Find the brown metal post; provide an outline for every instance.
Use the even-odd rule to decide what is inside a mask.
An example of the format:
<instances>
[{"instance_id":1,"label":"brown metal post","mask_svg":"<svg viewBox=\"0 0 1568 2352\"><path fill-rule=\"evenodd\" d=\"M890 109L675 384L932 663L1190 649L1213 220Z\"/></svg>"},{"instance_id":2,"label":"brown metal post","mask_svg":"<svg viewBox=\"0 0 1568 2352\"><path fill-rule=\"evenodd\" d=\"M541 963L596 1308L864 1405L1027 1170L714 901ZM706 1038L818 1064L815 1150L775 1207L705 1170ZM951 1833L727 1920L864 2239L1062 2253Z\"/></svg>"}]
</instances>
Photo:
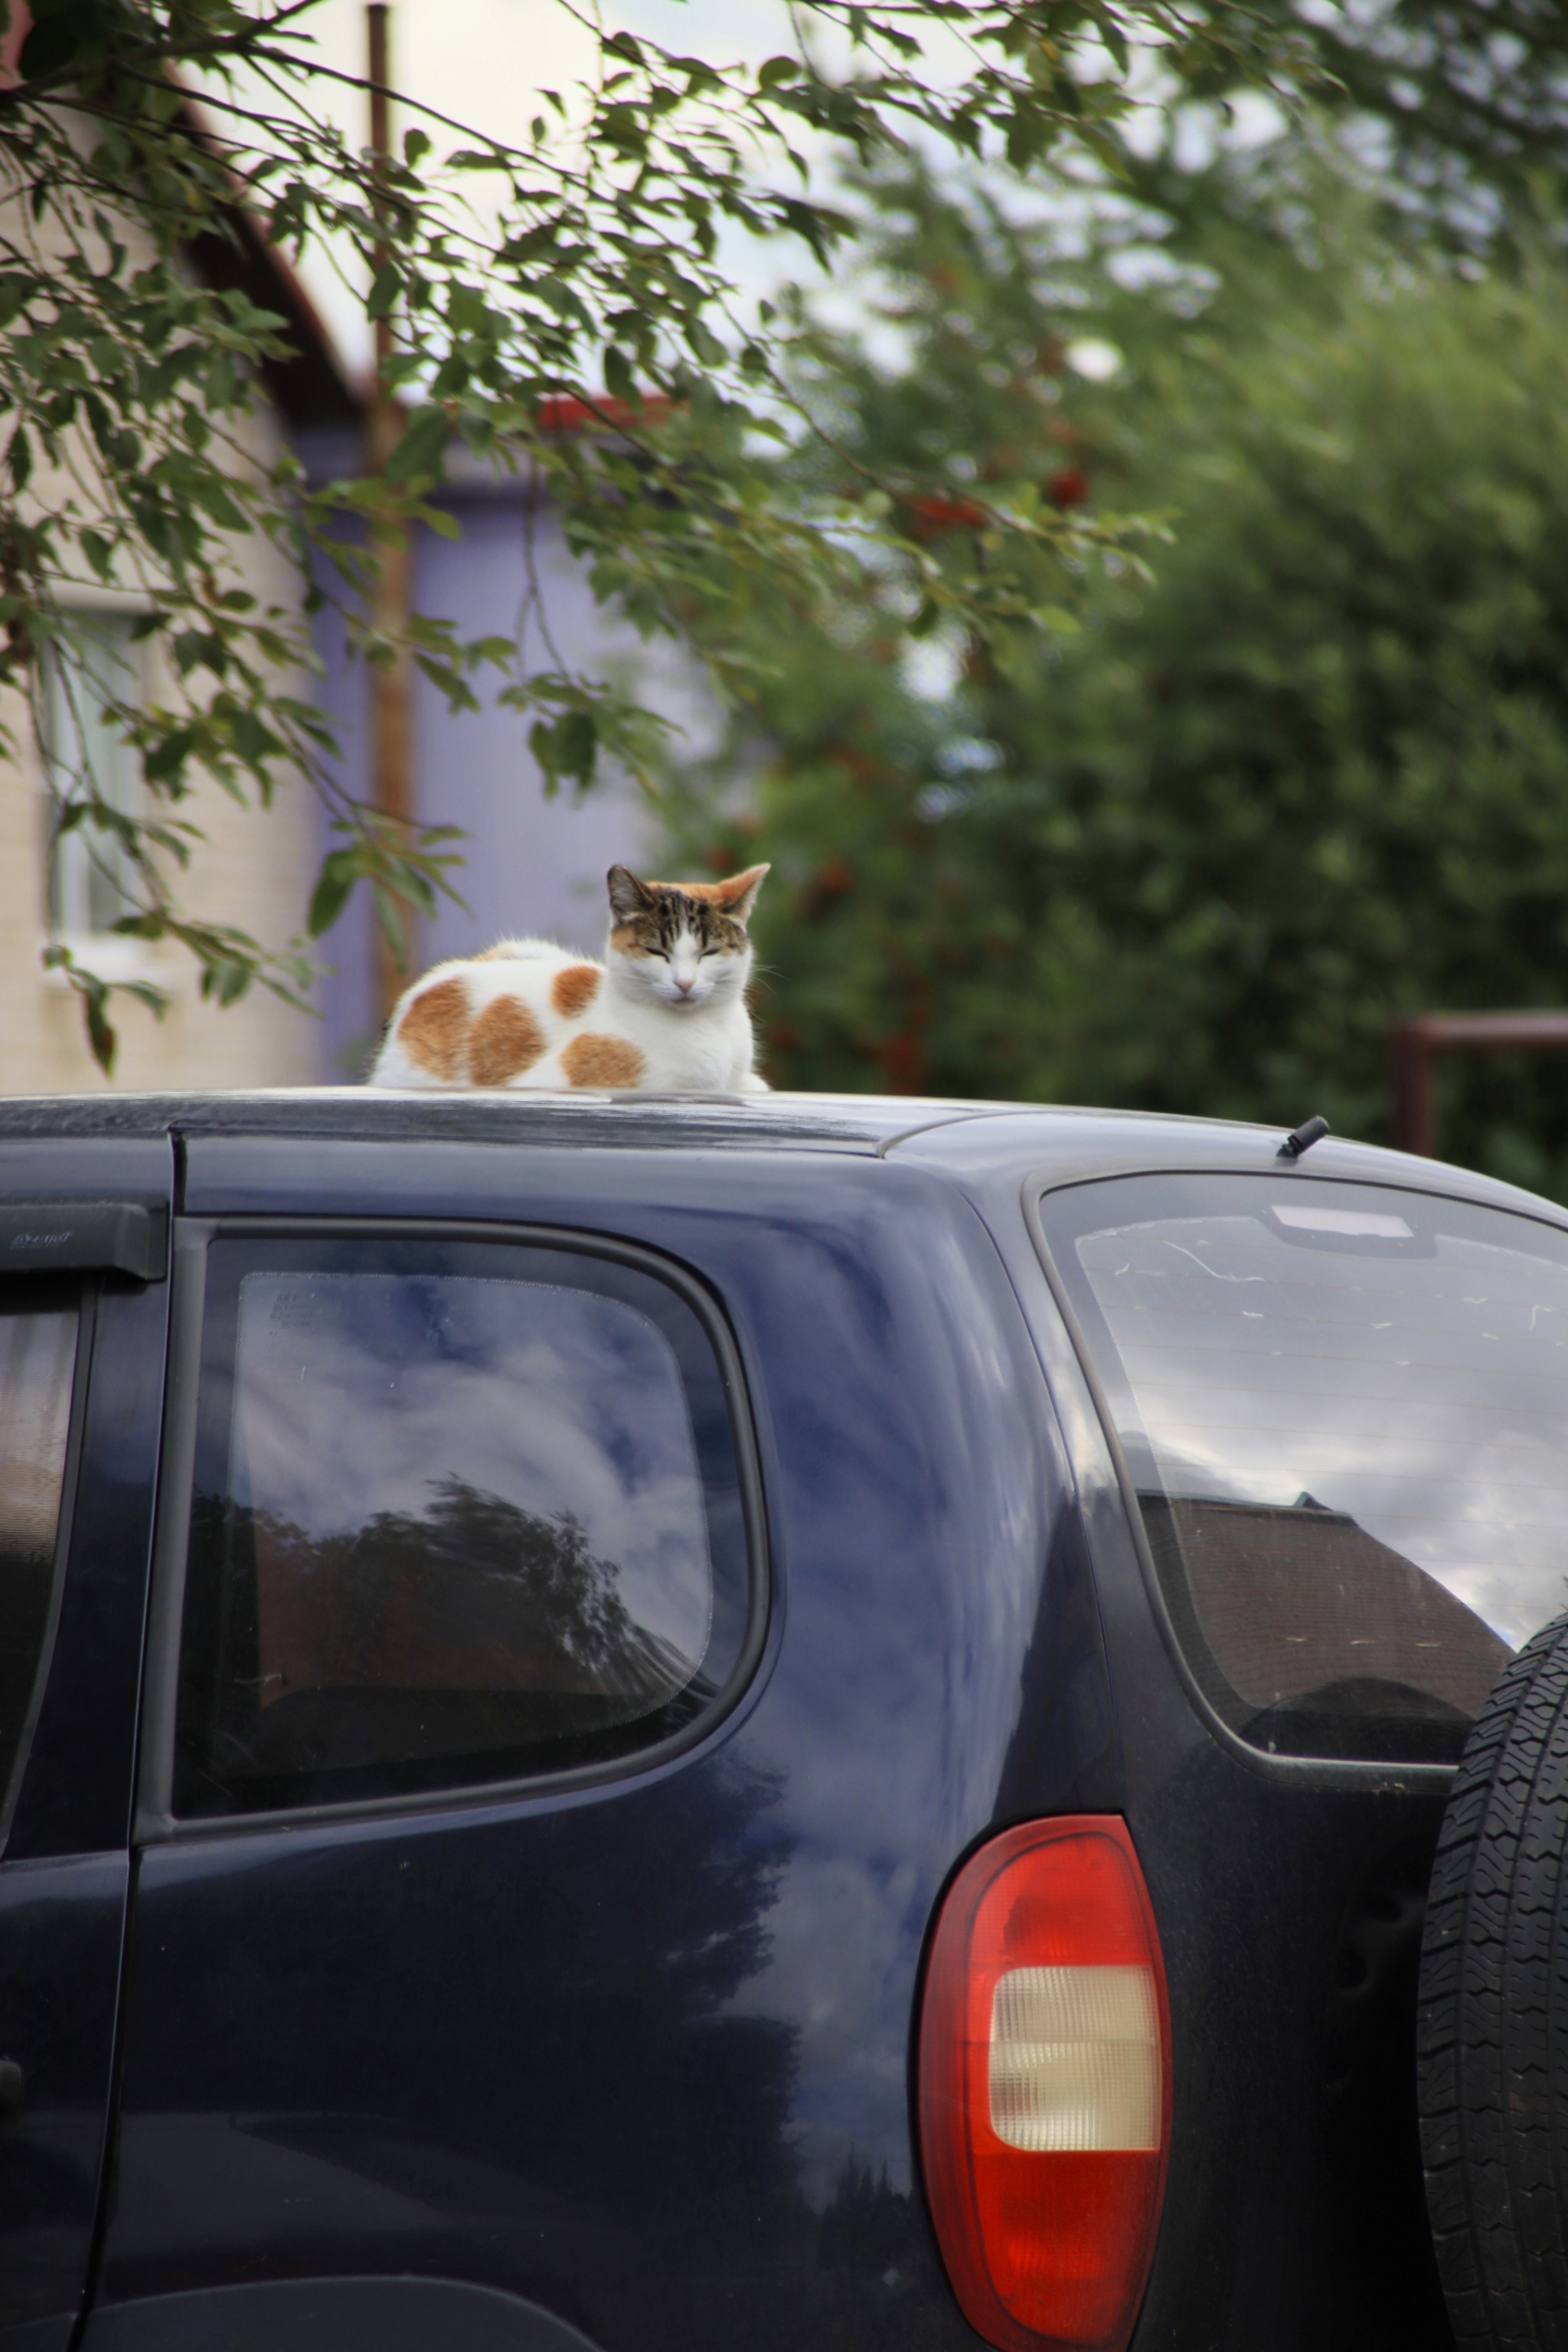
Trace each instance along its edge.
<instances>
[{"instance_id":1,"label":"brown metal post","mask_svg":"<svg viewBox=\"0 0 1568 2352\"><path fill-rule=\"evenodd\" d=\"M407 656L400 651L389 665L371 668L371 799L375 811L406 832L414 814L411 735L411 682ZM377 572L370 592L371 622L378 635L401 643L405 635L411 605L411 548L406 536L397 542L383 540L376 544ZM366 10L372 152L379 167L391 156L389 8L383 0L372 0ZM392 320L385 313L374 321L375 380L369 422L368 462L372 474L384 473L403 433L403 411L386 383L385 370L393 351ZM409 978L409 966L400 960L377 923L374 934L375 1002L379 1018L385 1022ZM412 915L404 909L405 929L411 929ZM379 269L385 249L375 256Z\"/></svg>"},{"instance_id":2,"label":"brown metal post","mask_svg":"<svg viewBox=\"0 0 1568 2352\"><path fill-rule=\"evenodd\" d=\"M1391 1139L1395 1149L1426 1157L1433 1156L1436 1147L1436 1104L1432 1055L1425 1024L1417 1017L1391 1023L1388 1033L1388 1061L1392 1104Z\"/></svg>"},{"instance_id":3,"label":"brown metal post","mask_svg":"<svg viewBox=\"0 0 1568 2352\"><path fill-rule=\"evenodd\" d=\"M1392 1101L1391 1139L1397 1149L1431 1157L1436 1154L1436 1119L1433 1061L1438 1054L1568 1053L1568 1011L1535 1008L1521 1011L1457 1013L1432 1013L1405 1017L1389 1024L1388 1060Z\"/></svg>"}]
</instances>

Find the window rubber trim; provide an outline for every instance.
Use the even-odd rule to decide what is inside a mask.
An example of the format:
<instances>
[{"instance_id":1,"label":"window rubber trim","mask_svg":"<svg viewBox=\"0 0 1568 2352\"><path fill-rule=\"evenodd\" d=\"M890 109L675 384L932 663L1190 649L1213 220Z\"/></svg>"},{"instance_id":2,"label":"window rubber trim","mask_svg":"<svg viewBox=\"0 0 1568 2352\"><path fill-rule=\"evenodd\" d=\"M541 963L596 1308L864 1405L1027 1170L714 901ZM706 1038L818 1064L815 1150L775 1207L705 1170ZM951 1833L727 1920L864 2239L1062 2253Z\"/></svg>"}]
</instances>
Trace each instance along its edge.
<instances>
[{"instance_id":1,"label":"window rubber trim","mask_svg":"<svg viewBox=\"0 0 1568 2352\"><path fill-rule=\"evenodd\" d=\"M1303 1172L1315 1181L1402 1192L1472 1207L1486 1207L1563 1233L1568 1221L1471 1198L1436 1184L1401 1181L1383 1174L1303 1170L1300 1163L1258 1166L1257 1160L1172 1160L1158 1162L1033 1172L1023 1182L1021 1204L1029 1236L1091 1399L1110 1455L1151 1612L1190 1705L1210 1736L1237 1761L1259 1777L1297 1786L1371 1789L1390 1792L1446 1791L1456 1779L1458 1764L1271 1755L1242 1738L1220 1716L1200 1683L1179 1638L1157 1570L1129 1469L1105 1391L1046 1234L1040 1205L1048 1194L1132 1177L1244 1174L1261 1180L1289 1181Z\"/></svg>"},{"instance_id":2,"label":"window rubber trim","mask_svg":"<svg viewBox=\"0 0 1568 2352\"><path fill-rule=\"evenodd\" d=\"M733 1710L754 1678L769 1633L772 1593L764 1493L744 1371L737 1345L715 1297L689 1268L637 1243L553 1226L447 1219L267 1216L177 1217L173 1233L169 1373L153 1559L152 1590L132 1843L135 1847L264 1832L309 1823L468 1810L594 1788L635 1778L670 1762L706 1739ZM661 1282L692 1309L714 1353L729 1412L747 1557L747 1625L740 1654L723 1686L699 1716L659 1742L598 1763L375 1798L346 1799L247 1813L182 1819L173 1814L172 1795L180 1647L197 1426L207 1251L216 1240L416 1240L542 1248L626 1265Z\"/></svg>"}]
</instances>

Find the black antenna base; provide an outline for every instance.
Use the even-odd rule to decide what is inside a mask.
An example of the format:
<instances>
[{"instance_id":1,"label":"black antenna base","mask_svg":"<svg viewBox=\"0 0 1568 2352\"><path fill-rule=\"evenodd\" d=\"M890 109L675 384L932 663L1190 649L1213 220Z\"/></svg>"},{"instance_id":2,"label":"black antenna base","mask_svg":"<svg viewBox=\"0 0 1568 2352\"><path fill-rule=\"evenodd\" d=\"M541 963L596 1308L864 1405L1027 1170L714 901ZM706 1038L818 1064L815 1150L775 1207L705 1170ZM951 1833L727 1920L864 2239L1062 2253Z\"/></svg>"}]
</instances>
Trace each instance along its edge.
<instances>
[{"instance_id":1,"label":"black antenna base","mask_svg":"<svg viewBox=\"0 0 1568 2352\"><path fill-rule=\"evenodd\" d=\"M1331 1131L1329 1122L1321 1115L1314 1115L1288 1135L1277 1155L1279 1159L1295 1161Z\"/></svg>"}]
</instances>

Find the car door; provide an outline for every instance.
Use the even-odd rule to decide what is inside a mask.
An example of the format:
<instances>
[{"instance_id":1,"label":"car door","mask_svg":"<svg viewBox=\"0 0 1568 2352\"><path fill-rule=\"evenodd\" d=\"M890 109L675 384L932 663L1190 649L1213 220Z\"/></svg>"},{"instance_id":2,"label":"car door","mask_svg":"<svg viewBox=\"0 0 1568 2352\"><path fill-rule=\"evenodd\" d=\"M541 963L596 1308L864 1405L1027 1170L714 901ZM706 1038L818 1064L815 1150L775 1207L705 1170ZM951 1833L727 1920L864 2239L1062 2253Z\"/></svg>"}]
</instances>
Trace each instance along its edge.
<instances>
[{"instance_id":1,"label":"car door","mask_svg":"<svg viewBox=\"0 0 1568 2352\"><path fill-rule=\"evenodd\" d=\"M129 1835L138 1691L163 1386L172 1155L167 1139L11 1144L0 1149L0 2346L12 2352L63 2352L79 2323L89 2275L106 2140L129 1876Z\"/></svg>"},{"instance_id":2,"label":"car door","mask_svg":"<svg viewBox=\"0 0 1568 2352\"><path fill-rule=\"evenodd\" d=\"M176 1361L147 1685L138 1880L115 2180L91 2352L195 2345L562 2352L583 2338L552 2314L585 2271L615 2263L661 2193L649 2157L665 2132L700 2129L701 2028L752 1925L756 1867L725 1875L706 1858L756 1811L757 1794L712 1771L693 1789L658 1775L707 1732L747 1675L763 1628L754 1486L731 1343L706 1297L674 1264L631 1245L539 1228L304 1220L182 1220L176 1241ZM603 2243L584 2245L573 2204L603 2211Z\"/></svg>"}]
</instances>

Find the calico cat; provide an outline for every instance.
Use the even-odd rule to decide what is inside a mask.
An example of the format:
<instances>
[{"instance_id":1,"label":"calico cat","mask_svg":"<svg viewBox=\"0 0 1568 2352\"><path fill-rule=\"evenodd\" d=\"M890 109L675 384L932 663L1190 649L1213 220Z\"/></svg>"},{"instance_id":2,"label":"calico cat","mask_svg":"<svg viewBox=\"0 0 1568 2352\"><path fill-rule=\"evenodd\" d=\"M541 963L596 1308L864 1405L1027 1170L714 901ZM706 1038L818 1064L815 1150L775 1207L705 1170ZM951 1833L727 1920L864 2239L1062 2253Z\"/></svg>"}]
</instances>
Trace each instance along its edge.
<instances>
[{"instance_id":1,"label":"calico cat","mask_svg":"<svg viewBox=\"0 0 1568 2352\"><path fill-rule=\"evenodd\" d=\"M753 1067L753 1040L744 996L752 958L745 926L769 867L764 864L716 883L643 882L619 864L606 877L612 921L603 965L541 940L503 940L471 959L448 961L426 973L399 999L368 1083L403 1088L500 1087L533 1090L624 1088L710 1092L767 1091Z\"/></svg>"}]
</instances>

